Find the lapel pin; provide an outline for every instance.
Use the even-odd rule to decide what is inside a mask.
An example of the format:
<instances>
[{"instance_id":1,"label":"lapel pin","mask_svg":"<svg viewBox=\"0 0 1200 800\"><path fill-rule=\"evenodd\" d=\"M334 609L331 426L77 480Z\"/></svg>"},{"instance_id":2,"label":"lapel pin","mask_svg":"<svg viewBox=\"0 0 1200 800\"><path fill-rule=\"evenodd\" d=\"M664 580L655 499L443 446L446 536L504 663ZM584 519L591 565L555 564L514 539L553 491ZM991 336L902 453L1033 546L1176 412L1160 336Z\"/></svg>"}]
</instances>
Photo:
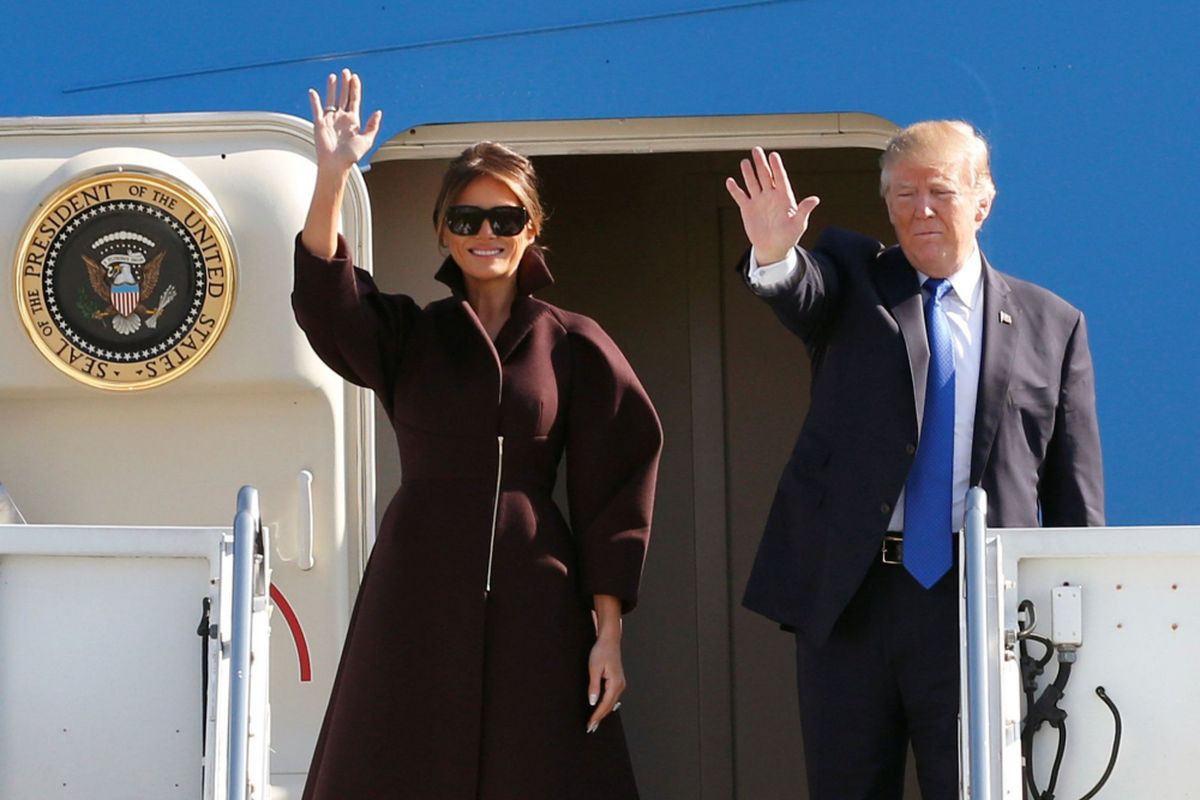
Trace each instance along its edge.
<instances>
[{"instance_id":1,"label":"lapel pin","mask_svg":"<svg viewBox=\"0 0 1200 800\"><path fill-rule=\"evenodd\" d=\"M1010 325L1012 324L1012 317L1008 313L1004 311L999 311L999 320L1001 324Z\"/></svg>"}]
</instances>

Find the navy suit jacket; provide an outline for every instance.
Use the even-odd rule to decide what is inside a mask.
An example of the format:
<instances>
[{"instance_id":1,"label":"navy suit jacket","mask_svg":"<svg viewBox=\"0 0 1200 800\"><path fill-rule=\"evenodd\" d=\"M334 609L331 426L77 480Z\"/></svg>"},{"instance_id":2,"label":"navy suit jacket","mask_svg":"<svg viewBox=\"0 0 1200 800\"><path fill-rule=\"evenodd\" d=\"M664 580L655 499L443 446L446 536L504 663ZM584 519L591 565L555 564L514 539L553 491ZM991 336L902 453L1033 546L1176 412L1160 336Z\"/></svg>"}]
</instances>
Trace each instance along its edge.
<instances>
[{"instance_id":1,"label":"navy suit jacket","mask_svg":"<svg viewBox=\"0 0 1200 800\"><path fill-rule=\"evenodd\" d=\"M804 341L812 362L811 406L779 483L743 601L745 606L797 631L815 645L824 642L880 552L881 541L912 464L918 439L918 410L924 406L924 376L929 356L918 276L900 249L851 232L828 228L812 252L797 248L800 264L786 283L763 295L783 323ZM983 259L983 344L969 485L983 487L988 493L988 523L990 527L1083 526L1104 524L1103 478L1092 365L1082 313L1049 291L997 271ZM746 275L749 253L738 267Z\"/></svg>"}]
</instances>

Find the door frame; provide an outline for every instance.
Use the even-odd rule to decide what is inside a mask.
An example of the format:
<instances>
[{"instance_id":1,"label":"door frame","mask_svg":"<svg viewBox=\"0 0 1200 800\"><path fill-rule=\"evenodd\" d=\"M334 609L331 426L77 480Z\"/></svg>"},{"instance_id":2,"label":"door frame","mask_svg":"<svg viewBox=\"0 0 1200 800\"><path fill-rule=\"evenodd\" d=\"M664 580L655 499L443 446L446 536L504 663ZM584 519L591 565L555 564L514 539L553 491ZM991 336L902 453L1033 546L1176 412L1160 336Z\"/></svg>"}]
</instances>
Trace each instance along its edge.
<instances>
[{"instance_id":1,"label":"door frame","mask_svg":"<svg viewBox=\"0 0 1200 800\"><path fill-rule=\"evenodd\" d=\"M720 275L709 269L691 270L688 287L692 420L692 462L696 608L700 785L702 800L727 800L736 794L733 677L731 568L728 545L724 423L726 412L723 387L722 332L710 320L722 318ZM406 129L378 148L369 159L372 164L400 160L450 159L478 140L501 141L529 157L745 151L756 145L775 150L860 148L882 150L899 126L883 118L863 112L802 114L426 124ZM689 241L688 262L699 263L718 246L718 231ZM701 206L708 192L688 190L689 204Z\"/></svg>"}]
</instances>

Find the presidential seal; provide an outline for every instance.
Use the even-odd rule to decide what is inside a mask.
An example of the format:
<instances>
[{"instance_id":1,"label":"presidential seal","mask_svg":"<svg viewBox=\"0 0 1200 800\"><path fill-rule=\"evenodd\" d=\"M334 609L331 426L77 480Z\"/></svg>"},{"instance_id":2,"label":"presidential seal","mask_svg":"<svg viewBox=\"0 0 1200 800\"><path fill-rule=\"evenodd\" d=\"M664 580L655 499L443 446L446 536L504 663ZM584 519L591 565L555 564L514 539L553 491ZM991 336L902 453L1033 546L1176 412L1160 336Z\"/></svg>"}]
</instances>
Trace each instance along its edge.
<instances>
[{"instance_id":1,"label":"presidential seal","mask_svg":"<svg viewBox=\"0 0 1200 800\"><path fill-rule=\"evenodd\" d=\"M23 235L16 262L17 294L22 320L34 344L54 366L83 383L104 389L125 390L152 388L178 377L200 361L215 344L231 311L236 274L230 239L219 215L189 187L164 176L114 170L73 182L45 201Z\"/></svg>"}]
</instances>

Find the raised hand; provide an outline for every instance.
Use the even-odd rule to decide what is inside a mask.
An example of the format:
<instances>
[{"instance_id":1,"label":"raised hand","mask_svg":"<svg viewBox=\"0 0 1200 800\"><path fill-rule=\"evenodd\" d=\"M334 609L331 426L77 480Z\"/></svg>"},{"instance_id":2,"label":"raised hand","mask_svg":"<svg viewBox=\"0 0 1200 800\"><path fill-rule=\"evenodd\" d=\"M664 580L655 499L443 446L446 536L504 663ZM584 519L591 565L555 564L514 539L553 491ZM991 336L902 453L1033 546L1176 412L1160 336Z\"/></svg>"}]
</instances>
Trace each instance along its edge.
<instances>
[{"instance_id":1,"label":"raised hand","mask_svg":"<svg viewBox=\"0 0 1200 800\"><path fill-rule=\"evenodd\" d=\"M726 188L739 207L745 231L755 250L755 257L759 264L767 264L782 260L807 229L810 215L820 201L817 196L808 196L797 204L781 158L777 152L770 153L769 158L759 146L751 151L751 159L741 160L741 170L745 186L744 190L734 178L726 178Z\"/></svg>"},{"instance_id":2,"label":"raised hand","mask_svg":"<svg viewBox=\"0 0 1200 800\"><path fill-rule=\"evenodd\" d=\"M340 89L337 75L331 74L327 77L325 106L322 106L316 89L308 89L312 111L318 168L344 172L356 163L370 150L380 126L382 111L374 111L363 128L360 124L360 110L362 95L361 77L344 68L341 72Z\"/></svg>"},{"instance_id":3,"label":"raised hand","mask_svg":"<svg viewBox=\"0 0 1200 800\"><path fill-rule=\"evenodd\" d=\"M309 97L312 109L317 162L317 175L312 198L301 237L303 245L318 258L331 259L336 252L339 214L343 199L347 177L351 169L369 150L379 129L382 114L379 110L372 114L364 128L360 126L360 112L362 85L359 76L348 69L342 69L340 91L336 74L328 75L326 90L326 104L322 106L317 92L309 88Z\"/></svg>"}]
</instances>

